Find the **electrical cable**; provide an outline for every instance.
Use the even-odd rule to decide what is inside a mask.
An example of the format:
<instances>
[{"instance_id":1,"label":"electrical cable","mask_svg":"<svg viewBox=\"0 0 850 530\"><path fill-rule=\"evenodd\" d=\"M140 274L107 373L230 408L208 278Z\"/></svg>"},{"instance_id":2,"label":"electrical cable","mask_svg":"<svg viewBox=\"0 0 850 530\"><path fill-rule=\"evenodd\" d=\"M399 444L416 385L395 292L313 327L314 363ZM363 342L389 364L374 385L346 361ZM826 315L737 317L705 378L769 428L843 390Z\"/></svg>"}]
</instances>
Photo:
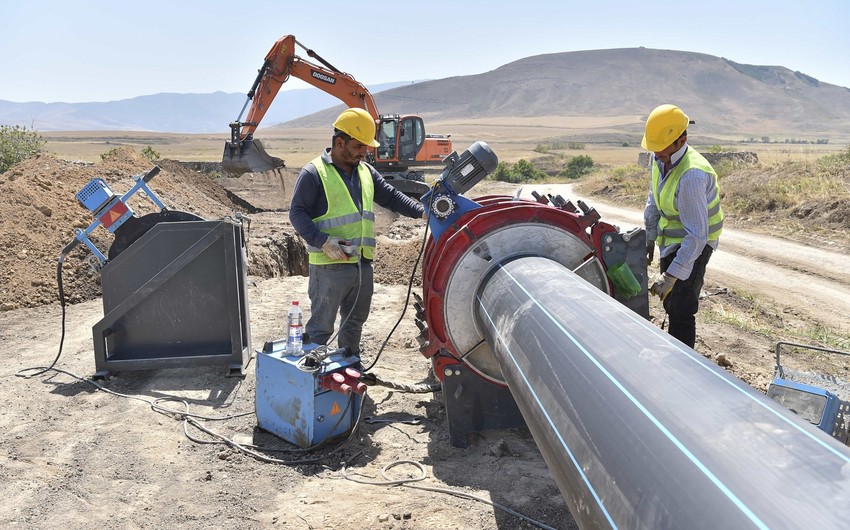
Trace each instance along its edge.
<instances>
[{"instance_id":1,"label":"electrical cable","mask_svg":"<svg viewBox=\"0 0 850 530\"><path fill-rule=\"evenodd\" d=\"M294 460L284 460L268 457L258 452L258 450L272 452L311 453L325 447L338 437L325 439L319 443L308 448L278 449L269 449L250 444L240 444L208 428L197 420L216 421L222 421L254 415L254 411L214 417L189 412L189 403L185 400L171 396L153 399L122 393L112 390L90 379L85 378L66 370L53 367L44 368L40 373L51 371L67 375L79 381L90 384L97 390L119 397L140 401L148 404L153 411L183 422L183 432L188 439L198 444L224 444L258 460L270 463L290 465L296 465L320 462L332 454L336 453L348 445L357 434L362 424L363 407L360 407L354 425L349 432L347 438L335 448L324 455ZM219 440L203 440L193 436L189 432L187 425L189 425ZM336 429L351 408L354 401L354 395L350 393L348 401L332 431ZM164 401L172 401L184 404L185 410L181 411L165 407L159 404ZM27 368L32 370L37 368Z\"/></svg>"},{"instance_id":2,"label":"electrical cable","mask_svg":"<svg viewBox=\"0 0 850 530\"><path fill-rule=\"evenodd\" d=\"M346 439L335 448L321 456L314 456L292 460L286 460L269 457L257 451L276 452L309 453L325 447L334 439L328 438L309 448L285 449L273 449L263 448L250 444L241 444L208 428L197 420L222 421L253 415L254 411L214 417L189 412L189 403L185 400L171 396L159 398L153 400L112 390L94 381L60 368L49 367L40 372L52 371L67 375L79 381L90 384L97 390L119 397L136 400L149 404L153 411L183 422L183 432L188 439L199 444L223 444L244 454L262 462L287 465L296 465L317 463L338 452L348 445L358 433L363 420L363 406L359 408L356 420ZM414 461L402 460L389 463L382 468L383 481L367 480L356 478L347 472L347 465L363 454L361 451L342 464L341 475L347 480L368 485L403 486L426 491L447 494L484 503L522 519L539 528L550 530L554 529L509 508L484 498L452 489L410 484L427 478L427 472L422 464ZM402 464L413 465L421 470L421 476L404 479L393 479L387 475L387 470ZM198 430L218 440L204 440L191 435L188 429L190 425ZM351 394L347 403L332 431L335 430L354 402L355 396ZM186 408L182 411L162 406L160 402L180 402ZM361 399L365 399L365 390Z\"/></svg>"},{"instance_id":3,"label":"electrical cable","mask_svg":"<svg viewBox=\"0 0 850 530\"><path fill-rule=\"evenodd\" d=\"M426 223L425 230L420 248L411 272L404 304L401 314L393 327L388 334L371 363L362 371L368 372L376 365L392 335L400 324L407 310L415 276L417 270L425 249L427 242L431 217L433 214L433 208L436 189L439 181L431 187L431 196Z\"/></svg>"},{"instance_id":4,"label":"electrical cable","mask_svg":"<svg viewBox=\"0 0 850 530\"><path fill-rule=\"evenodd\" d=\"M397 383L383 380L372 373L364 373L359 380L370 386L381 386L390 388L405 393L430 393L442 391L442 382L413 384Z\"/></svg>"},{"instance_id":5,"label":"electrical cable","mask_svg":"<svg viewBox=\"0 0 850 530\"><path fill-rule=\"evenodd\" d=\"M245 454L263 462L290 465L296 465L320 462L329 456L336 453L345 447L358 433L362 418L362 407L361 407L355 424L349 432L348 437L336 447L322 456L316 456L294 460L285 460L269 457L258 452L253 449L271 452L312 453L327 446L335 438L327 438L315 445L308 448L280 449L272 450L263 448L250 444L241 444L210 429L194 419L194 415L188 415L184 418L184 433L188 439L196 443L205 444L224 444ZM203 432L219 440L202 440L194 437L188 433L187 425L190 425ZM331 431L332 432L337 428L350 409L355 397L351 395L345 408Z\"/></svg>"},{"instance_id":6,"label":"electrical cable","mask_svg":"<svg viewBox=\"0 0 850 530\"><path fill-rule=\"evenodd\" d=\"M343 478L360 484L382 486L400 486L427 491L446 494L484 503L521 519L539 528L546 530L557 530L551 527L522 514L512 509L485 498L457 490L414 484L427 478L427 472L421 463L410 460L399 460L388 463L381 468L381 475L385 480L362 479L348 473L347 463L343 463L340 472ZM411 465L419 470L419 475L404 479L392 479L387 472L391 468L404 464Z\"/></svg>"},{"instance_id":7,"label":"electrical cable","mask_svg":"<svg viewBox=\"0 0 850 530\"><path fill-rule=\"evenodd\" d=\"M34 367L22 369L15 374L17 377L30 378L43 374L53 369L61 356L63 350L65 335L66 305L62 277L62 267L66 254L64 251L58 259L57 270L57 278L58 292L62 315L61 320L61 335L59 348L56 356L51 364L47 367ZM38 372L28 375L24 373L33 370L39 370Z\"/></svg>"}]
</instances>

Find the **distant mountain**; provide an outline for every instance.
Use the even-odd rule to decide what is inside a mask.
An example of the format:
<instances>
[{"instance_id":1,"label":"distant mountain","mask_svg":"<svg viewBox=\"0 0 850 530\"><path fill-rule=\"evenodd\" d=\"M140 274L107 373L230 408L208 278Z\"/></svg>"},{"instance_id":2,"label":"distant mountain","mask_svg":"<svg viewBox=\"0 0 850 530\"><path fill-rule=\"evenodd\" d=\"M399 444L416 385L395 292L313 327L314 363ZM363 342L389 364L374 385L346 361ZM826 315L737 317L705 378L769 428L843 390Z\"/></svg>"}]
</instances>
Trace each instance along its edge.
<instances>
[{"instance_id":1,"label":"distant mountain","mask_svg":"<svg viewBox=\"0 0 850 530\"><path fill-rule=\"evenodd\" d=\"M558 53L529 57L505 65L486 73L428 81L385 91L375 96L381 113L421 114L427 121L460 120L500 117L587 116L596 117L635 116L633 130L638 131L648 112L661 102L679 104L697 124L701 132L719 134L732 132L757 136L774 133L850 134L850 89L822 82L808 75L779 66L761 66L741 64L727 59L699 53L641 48L631 48ZM285 126L313 126L329 123L341 107L336 107L289 122Z\"/></svg>"},{"instance_id":2,"label":"distant mountain","mask_svg":"<svg viewBox=\"0 0 850 530\"><path fill-rule=\"evenodd\" d=\"M679 104L696 123L700 134L783 135L788 138L798 135L850 135L850 90L780 66L749 65L701 53L641 48L554 53L517 60L486 73L420 82L403 82L370 87L381 113L420 114L429 122L504 117L626 117L629 125L618 128L631 137L640 132L647 113L658 104L668 102ZM107 103L54 104L0 102L0 124L21 124L42 131L69 130L128 130L207 133L228 131L228 124L237 117L246 96L219 92L211 94L160 94ZM277 97L262 124L262 128L327 126L342 108L337 99L311 88L287 91Z\"/></svg>"},{"instance_id":3,"label":"distant mountain","mask_svg":"<svg viewBox=\"0 0 850 530\"><path fill-rule=\"evenodd\" d=\"M0 100L0 125L21 125L41 132L56 131L89 131L93 130L173 132L180 133L219 133L229 131L228 124L236 119L247 98L245 94L216 92L207 94L185 94L163 93L110 102L70 103L18 103ZM335 105L339 99L313 88L282 91L263 119L263 125L268 126L287 121ZM411 82L405 81L372 85L368 87L373 94Z\"/></svg>"}]
</instances>

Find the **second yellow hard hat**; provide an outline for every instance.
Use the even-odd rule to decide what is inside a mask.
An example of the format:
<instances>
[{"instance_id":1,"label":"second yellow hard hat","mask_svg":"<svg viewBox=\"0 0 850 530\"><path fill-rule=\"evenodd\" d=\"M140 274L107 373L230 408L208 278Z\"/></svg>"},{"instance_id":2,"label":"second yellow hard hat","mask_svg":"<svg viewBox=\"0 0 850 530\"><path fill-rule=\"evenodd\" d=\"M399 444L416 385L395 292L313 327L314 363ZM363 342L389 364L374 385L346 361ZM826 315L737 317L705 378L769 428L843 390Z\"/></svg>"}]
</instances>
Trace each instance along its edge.
<instances>
[{"instance_id":1,"label":"second yellow hard hat","mask_svg":"<svg viewBox=\"0 0 850 530\"><path fill-rule=\"evenodd\" d=\"M645 127L645 133L641 143L643 148L653 152L662 151L676 141L687 128L689 123L689 117L678 107L671 104L664 104L657 107L652 111L647 119Z\"/></svg>"}]
</instances>

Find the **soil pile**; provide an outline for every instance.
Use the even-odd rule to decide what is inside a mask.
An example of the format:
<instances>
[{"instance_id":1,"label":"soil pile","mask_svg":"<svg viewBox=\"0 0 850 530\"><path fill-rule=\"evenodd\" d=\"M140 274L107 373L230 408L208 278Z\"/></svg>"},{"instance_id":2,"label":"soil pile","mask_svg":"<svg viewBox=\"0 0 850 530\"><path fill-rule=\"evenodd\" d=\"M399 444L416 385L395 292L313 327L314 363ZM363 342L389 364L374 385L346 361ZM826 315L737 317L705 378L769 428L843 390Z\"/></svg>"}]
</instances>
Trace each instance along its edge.
<instances>
[{"instance_id":1,"label":"soil pile","mask_svg":"<svg viewBox=\"0 0 850 530\"><path fill-rule=\"evenodd\" d=\"M76 194L93 179L101 177L118 196L126 193L135 183L132 177L148 171L155 165L129 147L112 151L96 164L70 162L43 155L25 161L0 175L0 311L44 305L58 300L57 265L61 250L75 238L74 230L85 230L93 221L92 214L76 200ZM246 174L239 178L215 178L187 168L178 161L162 160L156 163L162 170L147 184L169 209L189 212L205 219L216 219L241 214L249 219L245 226L248 245L248 274L264 278L307 274L306 248L289 223L287 210L298 171L287 169L278 174ZM377 227L382 248L375 269L376 282L388 284L408 283L412 264L420 248L424 225L421 220L405 219L389 230L398 215L380 208ZM76 303L97 298L101 293L95 257L89 249L80 244L68 254L62 269L62 278L66 302ZM157 211L157 206L139 191L129 201L129 206L140 216ZM106 255L114 237L104 227L96 227L89 238Z\"/></svg>"},{"instance_id":2,"label":"soil pile","mask_svg":"<svg viewBox=\"0 0 850 530\"><path fill-rule=\"evenodd\" d=\"M110 152L101 163L92 165L69 162L44 155L27 160L0 175L0 299L0 311L43 305L57 300L56 273L58 258L63 248L75 238L74 229L84 230L93 222L93 216L76 200L76 194L93 179L102 178L116 195L126 193L135 183L132 177L152 169L154 164L131 149L125 148ZM231 200L226 189L201 174L183 169L178 163L164 161L159 164L162 170L148 185L169 208L189 212L204 218L222 217L244 209ZM73 303L95 298L100 295L99 274L86 264L95 257L84 245L80 245L68 255L63 270L63 282L67 301ZM141 193L135 193L128 204L139 215L155 212L159 209ZM114 237L105 228L97 227L89 237L102 253L106 254Z\"/></svg>"}]
</instances>

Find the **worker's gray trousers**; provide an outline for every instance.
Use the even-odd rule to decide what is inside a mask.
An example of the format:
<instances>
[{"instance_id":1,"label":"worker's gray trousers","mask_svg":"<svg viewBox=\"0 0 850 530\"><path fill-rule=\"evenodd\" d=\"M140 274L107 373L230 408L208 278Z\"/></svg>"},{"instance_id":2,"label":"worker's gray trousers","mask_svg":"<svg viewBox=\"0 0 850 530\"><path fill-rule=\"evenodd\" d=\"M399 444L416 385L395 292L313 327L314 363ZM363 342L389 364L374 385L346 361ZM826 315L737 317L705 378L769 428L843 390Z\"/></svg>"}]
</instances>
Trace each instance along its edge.
<instances>
[{"instance_id":1,"label":"worker's gray trousers","mask_svg":"<svg viewBox=\"0 0 850 530\"><path fill-rule=\"evenodd\" d=\"M311 303L311 315L304 329L309 341L318 344L326 344L333 334L335 322L339 313L341 320L341 324L337 342L340 348L347 347L354 353L359 353L362 328L369 315L373 289L373 270L371 262L362 262L358 264L309 265L309 276L308 293Z\"/></svg>"}]
</instances>

